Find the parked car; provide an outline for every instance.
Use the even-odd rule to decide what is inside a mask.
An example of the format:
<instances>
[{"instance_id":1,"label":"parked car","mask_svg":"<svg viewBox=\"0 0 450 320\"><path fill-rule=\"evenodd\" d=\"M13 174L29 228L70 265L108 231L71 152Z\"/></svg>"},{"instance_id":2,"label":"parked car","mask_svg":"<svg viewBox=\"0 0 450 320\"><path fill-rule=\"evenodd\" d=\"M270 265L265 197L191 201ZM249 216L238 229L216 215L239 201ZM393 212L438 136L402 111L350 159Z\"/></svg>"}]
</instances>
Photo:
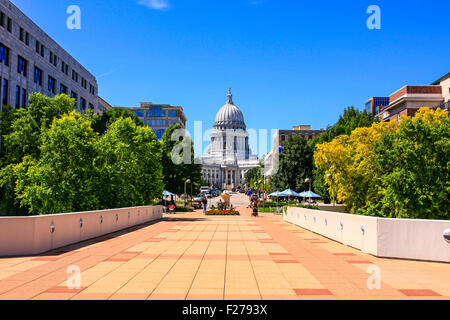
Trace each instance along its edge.
<instances>
[{"instance_id":1,"label":"parked car","mask_svg":"<svg viewBox=\"0 0 450 320\"><path fill-rule=\"evenodd\" d=\"M193 199L193 207L196 209L201 209L202 207L203 194L200 194L196 196Z\"/></svg>"},{"instance_id":2,"label":"parked car","mask_svg":"<svg viewBox=\"0 0 450 320\"><path fill-rule=\"evenodd\" d=\"M203 186L200 188L200 193L202 194L210 192L211 189L209 188L211 187Z\"/></svg>"}]
</instances>

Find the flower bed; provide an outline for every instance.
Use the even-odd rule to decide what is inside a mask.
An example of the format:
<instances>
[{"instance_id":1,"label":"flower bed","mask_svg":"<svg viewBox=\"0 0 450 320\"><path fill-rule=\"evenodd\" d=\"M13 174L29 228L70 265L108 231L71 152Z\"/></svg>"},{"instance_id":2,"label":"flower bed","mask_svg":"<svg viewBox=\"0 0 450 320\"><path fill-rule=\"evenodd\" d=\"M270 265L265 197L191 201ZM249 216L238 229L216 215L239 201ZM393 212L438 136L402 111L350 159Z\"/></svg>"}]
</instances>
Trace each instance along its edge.
<instances>
[{"instance_id":1,"label":"flower bed","mask_svg":"<svg viewBox=\"0 0 450 320\"><path fill-rule=\"evenodd\" d=\"M241 214L237 211L233 210L210 210L206 212L206 215L212 215L229 216L236 216Z\"/></svg>"}]
</instances>

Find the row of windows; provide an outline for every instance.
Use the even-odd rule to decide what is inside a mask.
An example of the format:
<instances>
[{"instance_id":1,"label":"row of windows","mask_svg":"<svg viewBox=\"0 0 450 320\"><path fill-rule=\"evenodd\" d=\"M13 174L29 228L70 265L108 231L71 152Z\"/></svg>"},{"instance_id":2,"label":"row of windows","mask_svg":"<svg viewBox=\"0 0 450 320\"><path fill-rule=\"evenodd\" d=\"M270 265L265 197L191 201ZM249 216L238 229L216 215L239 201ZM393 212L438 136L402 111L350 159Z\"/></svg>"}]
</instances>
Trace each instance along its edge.
<instances>
[{"instance_id":1,"label":"row of windows","mask_svg":"<svg viewBox=\"0 0 450 320\"><path fill-rule=\"evenodd\" d=\"M147 117L164 117L166 116L166 112L162 110L162 106L161 109L154 109L152 110L153 107L146 113ZM144 111L142 110L133 110L134 113L139 117L143 118L144 116ZM167 117L177 117L177 111L168 111L167 115L169 116Z\"/></svg>"},{"instance_id":2,"label":"row of windows","mask_svg":"<svg viewBox=\"0 0 450 320\"><path fill-rule=\"evenodd\" d=\"M6 27L9 32L12 32L12 20L8 17L2 12L0 12L0 26ZM9 65L8 58L9 50L5 45L0 44L0 62L6 65ZM28 47L30 44L30 34L20 27L19 32L19 40L26 44ZM35 52L45 58L45 46L35 39ZM57 67L59 59L58 56L51 51L49 51L49 61L53 66ZM61 60L61 72L68 76L69 74L69 69L68 64ZM78 83L79 78L77 72L72 69L72 80ZM95 96L95 86L90 84L89 92ZM87 80L83 78L81 84L83 88L87 89Z\"/></svg>"},{"instance_id":3,"label":"row of windows","mask_svg":"<svg viewBox=\"0 0 450 320\"><path fill-rule=\"evenodd\" d=\"M147 126L152 127L159 127L166 126L166 123L168 127L169 126L176 125L177 124L177 120L156 120L152 119L154 120L147 120Z\"/></svg>"},{"instance_id":4,"label":"row of windows","mask_svg":"<svg viewBox=\"0 0 450 320\"><path fill-rule=\"evenodd\" d=\"M27 101L27 93L26 89L19 87L21 86L16 86L16 109L22 108L26 107Z\"/></svg>"},{"instance_id":5,"label":"row of windows","mask_svg":"<svg viewBox=\"0 0 450 320\"><path fill-rule=\"evenodd\" d=\"M11 33L12 31L12 20L11 18L6 16L3 12L0 12L0 26L7 29L7 31Z\"/></svg>"},{"instance_id":6,"label":"row of windows","mask_svg":"<svg viewBox=\"0 0 450 320\"><path fill-rule=\"evenodd\" d=\"M19 55L17 65L17 72L27 78L28 62L26 59ZM9 66L9 48L0 43L0 62L8 66ZM40 86L42 86L43 71L39 68L35 66L34 71L33 77L34 82ZM56 93L56 81L53 77L49 76L48 87L48 91L54 94ZM90 93L95 95L95 87L90 84ZM87 82L83 77L82 79L84 84L84 88L87 88ZM76 79L78 79L78 74L76 73ZM67 63L65 66L67 67Z\"/></svg>"},{"instance_id":7,"label":"row of windows","mask_svg":"<svg viewBox=\"0 0 450 320\"><path fill-rule=\"evenodd\" d=\"M303 135L303 137L307 140L311 140L317 135ZM283 135L281 137L281 141L284 142L288 139L292 137L291 136L287 136Z\"/></svg>"},{"instance_id":8,"label":"row of windows","mask_svg":"<svg viewBox=\"0 0 450 320\"><path fill-rule=\"evenodd\" d=\"M27 105L27 90L16 85L16 109L23 108ZM9 83L7 79L0 79L0 96L2 105L7 105L9 102L8 95ZM48 84L48 91L55 94L56 90L56 80L49 75ZM81 110L85 111L87 106L87 100L81 97L79 106ZM61 83L60 90L60 94L68 94L68 88ZM35 78L42 82L42 73L35 72ZM77 106L78 104L78 95L72 90L71 97L77 100ZM89 102L89 109L94 109L94 106Z\"/></svg>"},{"instance_id":9,"label":"row of windows","mask_svg":"<svg viewBox=\"0 0 450 320\"><path fill-rule=\"evenodd\" d=\"M153 117L162 117L164 116L164 112L162 106L153 106L149 108L151 109L150 110L147 114L148 116Z\"/></svg>"}]
</instances>

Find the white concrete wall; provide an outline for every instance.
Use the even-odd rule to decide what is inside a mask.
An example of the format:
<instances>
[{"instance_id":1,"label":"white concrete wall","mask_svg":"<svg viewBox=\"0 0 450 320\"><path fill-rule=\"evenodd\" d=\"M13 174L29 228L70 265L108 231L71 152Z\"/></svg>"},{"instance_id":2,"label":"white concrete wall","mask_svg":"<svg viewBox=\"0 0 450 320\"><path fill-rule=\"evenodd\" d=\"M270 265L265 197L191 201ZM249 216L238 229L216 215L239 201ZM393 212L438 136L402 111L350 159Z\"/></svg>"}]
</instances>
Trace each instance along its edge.
<instances>
[{"instance_id":1,"label":"white concrete wall","mask_svg":"<svg viewBox=\"0 0 450 320\"><path fill-rule=\"evenodd\" d=\"M322 211L299 208L289 208L287 214L284 215L284 220L321 235L378 257L450 262L450 244L445 241L443 234L446 229L450 229L450 221L397 219L388 219Z\"/></svg>"},{"instance_id":2,"label":"white concrete wall","mask_svg":"<svg viewBox=\"0 0 450 320\"><path fill-rule=\"evenodd\" d=\"M58 248L90 239L152 221L157 220L162 218L163 207L159 206L148 206L142 207L75 213L26 217L0 217L0 257L5 256L34 255ZM55 229L53 233L51 231L51 224L54 223ZM79 225L82 218L83 226Z\"/></svg>"}]
</instances>

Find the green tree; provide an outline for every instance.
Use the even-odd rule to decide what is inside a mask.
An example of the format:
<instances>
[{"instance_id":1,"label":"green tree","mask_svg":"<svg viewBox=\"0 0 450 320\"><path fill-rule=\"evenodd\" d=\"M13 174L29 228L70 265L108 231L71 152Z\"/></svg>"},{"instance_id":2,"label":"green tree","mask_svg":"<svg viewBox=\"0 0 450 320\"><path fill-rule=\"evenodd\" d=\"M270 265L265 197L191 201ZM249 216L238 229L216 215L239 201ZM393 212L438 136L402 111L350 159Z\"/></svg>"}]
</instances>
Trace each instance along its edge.
<instances>
[{"instance_id":1,"label":"green tree","mask_svg":"<svg viewBox=\"0 0 450 320\"><path fill-rule=\"evenodd\" d=\"M21 207L28 207L31 214L50 214L91 210L99 208L98 179L97 171L93 164L96 157L96 133L92 130L90 122L85 120L78 112L74 111L60 119L55 119L51 127L42 134L40 150L41 158L37 159L31 156L25 156L22 162L13 168L16 183L15 192Z\"/></svg>"},{"instance_id":2,"label":"green tree","mask_svg":"<svg viewBox=\"0 0 450 320\"><path fill-rule=\"evenodd\" d=\"M164 188L162 179L161 146L151 128L137 125L131 118L120 118L109 126L106 132L99 140L97 149L100 157L94 162L99 171L101 208L117 208L147 205L151 204L154 199L161 196Z\"/></svg>"},{"instance_id":3,"label":"green tree","mask_svg":"<svg viewBox=\"0 0 450 320\"><path fill-rule=\"evenodd\" d=\"M304 182L308 178L312 179L313 161L313 149L307 142L303 136L294 136L285 143L280 154L279 163L279 171L272 177L270 185L270 193L277 190L282 191L289 188L299 192L301 192L310 187Z\"/></svg>"},{"instance_id":4,"label":"green tree","mask_svg":"<svg viewBox=\"0 0 450 320\"><path fill-rule=\"evenodd\" d=\"M137 115L130 110L126 108L113 108L108 110L100 117L96 117L93 122L92 126L95 131L101 134L103 134L107 131L108 127L116 121L122 119L131 118L135 125L139 127L143 127L144 123L137 117Z\"/></svg>"},{"instance_id":5,"label":"green tree","mask_svg":"<svg viewBox=\"0 0 450 320\"><path fill-rule=\"evenodd\" d=\"M59 118L64 114L70 112L75 105L75 100L70 98L66 95L59 95L53 98L50 98L40 93L34 93L29 96L29 107L13 111L11 107L4 106L2 114L2 138L1 170L0 174L2 183L1 196L1 211L6 214L12 215L27 214L27 209L19 206L19 203L15 196L16 183L13 169L15 165L20 164L26 155L36 160L40 158L41 133L48 129L52 123L54 118Z\"/></svg>"},{"instance_id":6,"label":"green tree","mask_svg":"<svg viewBox=\"0 0 450 320\"><path fill-rule=\"evenodd\" d=\"M8 148L4 142L4 137L10 135L12 132L12 124L15 118L15 111L13 107L9 105L4 105L2 110L0 113L0 168L4 167L10 163L10 160L8 160L8 151L7 153Z\"/></svg>"},{"instance_id":7,"label":"green tree","mask_svg":"<svg viewBox=\"0 0 450 320\"><path fill-rule=\"evenodd\" d=\"M247 183L247 185L253 186L253 185L255 182L260 180L264 178L263 177L261 170L262 169L261 166L259 166L254 168L253 168L248 171L247 172L245 175L245 180Z\"/></svg>"},{"instance_id":8,"label":"green tree","mask_svg":"<svg viewBox=\"0 0 450 320\"><path fill-rule=\"evenodd\" d=\"M28 107L15 111L10 133L4 137L5 146L8 150L8 160L12 163L17 164L21 162L24 156L29 155L36 159L40 158L40 145L41 133L51 126L54 118L59 118L72 110L75 105L76 101L65 94L56 96L53 98L48 97L40 93L32 93L29 97L29 103Z\"/></svg>"},{"instance_id":9,"label":"green tree","mask_svg":"<svg viewBox=\"0 0 450 320\"><path fill-rule=\"evenodd\" d=\"M184 194L184 185L186 180L189 179L193 182L194 193L197 192L204 182L202 179L201 169L201 165L195 163L194 148L192 140L185 135L185 129L184 131L179 123L177 125L169 127L165 132L161 140L163 151L162 153L163 179L166 190L179 195ZM174 162L174 157L179 158L179 163ZM190 151L190 155L185 154L186 149Z\"/></svg>"},{"instance_id":10,"label":"green tree","mask_svg":"<svg viewBox=\"0 0 450 320\"><path fill-rule=\"evenodd\" d=\"M372 115L372 114L365 111L360 111L352 106L345 109L343 114L340 117L336 124L330 127L322 134L309 142L316 151L316 146L325 143L329 142L341 135L350 135L355 129L365 127L371 127L374 122L378 122L380 120ZM328 187L325 180L325 171L314 166L313 173L313 187L315 192L321 196L327 202L331 201Z\"/></svg>"},{"instance_id":11,"label":"green tree","mask_svg":"<svg viewBox=\"0 0 450 320\"><path fill-rule=\"evenodd\" d=\"M422 108L413 119L409 118L401 120L398 131L386 133L375 147L375 162L379 170L384 173L379 191L382 196L382 202L372 205L369 211L380 211L385 217L406 218L437 219L449 219L450 197L450 120L447 113Z\"/></svg>"}]
</instances>

